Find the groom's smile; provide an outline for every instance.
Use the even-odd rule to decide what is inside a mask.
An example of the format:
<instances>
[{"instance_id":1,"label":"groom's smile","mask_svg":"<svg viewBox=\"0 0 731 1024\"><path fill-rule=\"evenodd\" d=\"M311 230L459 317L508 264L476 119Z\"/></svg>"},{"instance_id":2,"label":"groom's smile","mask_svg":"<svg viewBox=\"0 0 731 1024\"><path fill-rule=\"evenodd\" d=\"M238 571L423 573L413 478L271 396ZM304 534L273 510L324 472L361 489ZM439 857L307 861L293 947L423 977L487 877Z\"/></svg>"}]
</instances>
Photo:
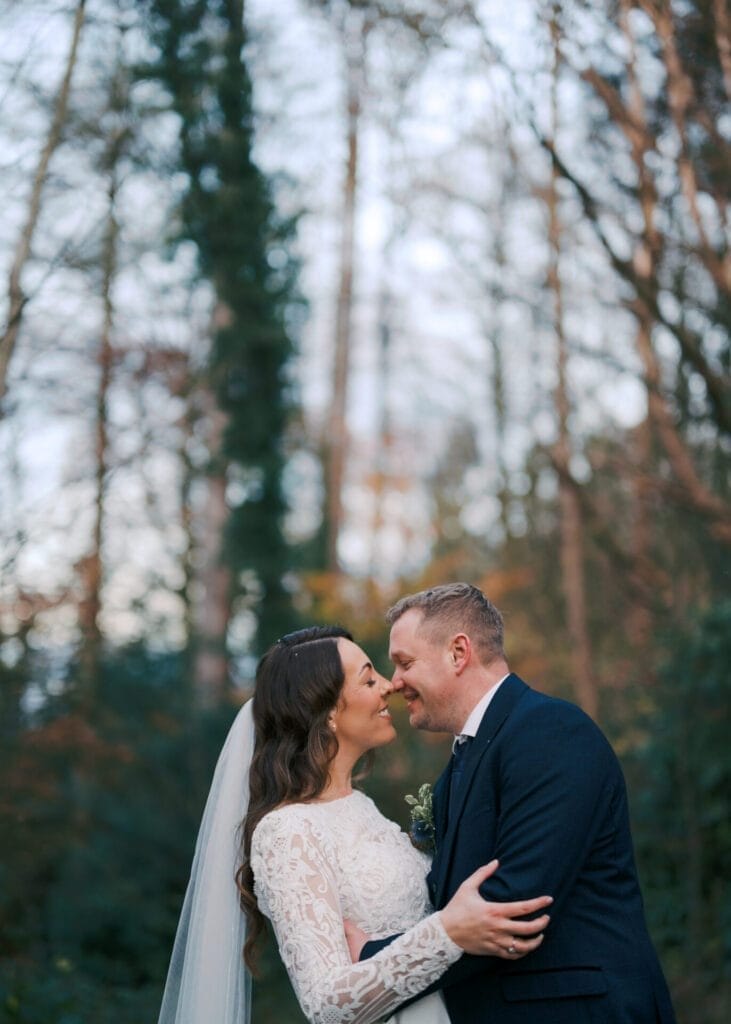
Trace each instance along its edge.
<instances>
[{"instance_id":1,"label":"groom's smile","mask_svg":"<svg viewBox=\"0 0 731 1024\"><path fill-rule=\"evenodd\" d=\"M401 691L401 694L406 704L410 715L414 709L413 706L419 699L419 694L414 690L409 687L404 686Z\"/></svg>"},{"instance_id":2,"label":"groom's smile","mask_svg":"<svg viewBox=\"0 0 731 1024\"><path fill-rule=\"evenodd\" d=\"M458 732L464 718L455 705L455 696L453 692L452 666L447 645L434 643L420 632L423 615L419 609L410 609L395 621L391 630L389 649L389 657L394 666L392 681L394 691L402 694L407 706L410 724L413 728L442 732Z\"/></svg>"}]
</instances>

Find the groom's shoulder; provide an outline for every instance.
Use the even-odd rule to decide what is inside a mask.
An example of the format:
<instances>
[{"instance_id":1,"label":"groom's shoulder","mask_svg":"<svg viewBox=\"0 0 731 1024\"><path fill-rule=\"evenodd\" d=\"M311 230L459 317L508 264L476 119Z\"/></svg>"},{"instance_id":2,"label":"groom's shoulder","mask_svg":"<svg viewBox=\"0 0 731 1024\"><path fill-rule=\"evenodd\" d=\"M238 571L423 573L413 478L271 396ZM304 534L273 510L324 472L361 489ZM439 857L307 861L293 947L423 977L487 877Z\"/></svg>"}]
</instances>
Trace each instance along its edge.
<instances>
[{"instance_id":1,"label":"groom's shoulder","mask_svg":"<svg viewBox=\"0 0 731 1024\"><path fill-rule=\"evenodd\" d=\"M523 715L533 718L562 723L566 726L593 734L604 739L601 729L587 713L575 703L559 696L547 693L535 688L518 677L513 676L526 687L524 694L518 705Z\"/></svg>"},{"instance_id":2,"label":"groom's shoulder","mask_svg":"<svg viewBox=\"0 0 731 1024\"><path fill-rule=\"evenodd\" d=\"M589 718L576 703L557 695L548 693L526 683L528 687L527 699L527 706L549 710L553 713L561 716Z\"/></svg>"}]
</instances>

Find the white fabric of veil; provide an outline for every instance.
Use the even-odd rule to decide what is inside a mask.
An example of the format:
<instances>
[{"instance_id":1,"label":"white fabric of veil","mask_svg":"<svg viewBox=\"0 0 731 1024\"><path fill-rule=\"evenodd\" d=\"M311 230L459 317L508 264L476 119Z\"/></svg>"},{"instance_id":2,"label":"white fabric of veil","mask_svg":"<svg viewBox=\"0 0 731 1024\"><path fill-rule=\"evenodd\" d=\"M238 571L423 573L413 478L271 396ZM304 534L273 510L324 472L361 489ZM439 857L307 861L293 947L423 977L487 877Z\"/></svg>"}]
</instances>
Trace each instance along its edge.
<instances>
[{"instance_id":1,"label":"white fabric of veil","mask_svg":"<svg viewBox=\"0 0 731 1024\"><path fill-rule=\"evenodd\" d=\"M245 916L240 906L234 877L239 858L238 828L247 810L249 770L254 748L252 701L248 701L237 714L219 756L196 844L192 868L174 944L158 1024L247 1024L250 1020L251 980L242 958L245 935Z\"/></svg>"}]
</instances>

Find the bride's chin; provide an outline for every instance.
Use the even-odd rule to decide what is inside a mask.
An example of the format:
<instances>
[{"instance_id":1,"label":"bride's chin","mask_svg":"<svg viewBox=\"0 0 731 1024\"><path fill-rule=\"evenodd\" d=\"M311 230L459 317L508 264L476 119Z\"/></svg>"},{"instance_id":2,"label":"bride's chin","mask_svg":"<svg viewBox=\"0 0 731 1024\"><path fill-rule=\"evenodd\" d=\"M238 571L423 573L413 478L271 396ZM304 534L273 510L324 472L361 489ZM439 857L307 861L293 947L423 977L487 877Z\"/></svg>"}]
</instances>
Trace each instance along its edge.
<instances>
[{"instance_id":1,"label":"bride's chin","mask_svg":"<svg viewBox=\"0 0 731 1024\"><path fill-rule=\"evenodd\" d=\"M390 732L377 738L374 737L372 744L369 749L374 750L380 747L388 745L394 742L397 738L397 732L393 726L391 726Z\"/></svg>"}]
</instances>

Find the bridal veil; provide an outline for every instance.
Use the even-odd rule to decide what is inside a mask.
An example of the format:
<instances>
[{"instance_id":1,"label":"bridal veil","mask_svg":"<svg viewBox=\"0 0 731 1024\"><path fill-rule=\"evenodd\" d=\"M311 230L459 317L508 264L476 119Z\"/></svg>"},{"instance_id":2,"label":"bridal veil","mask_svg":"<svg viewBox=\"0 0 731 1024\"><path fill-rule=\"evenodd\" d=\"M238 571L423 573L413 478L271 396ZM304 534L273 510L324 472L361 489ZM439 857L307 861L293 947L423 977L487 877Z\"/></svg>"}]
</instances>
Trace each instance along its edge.
<instances>
[{"instance_id":1,"label":"bridal veil","mask_svg":"<svg viewBox=\"0 0 731 1024\"><path fill-rule=\"evenodd\" d=\"M192 868L174 944L158 1024L248 1024L250 1017L251 980L242 958L245 935L245 915L241 909L234 877L239 857L238 828L247 810L249 770L254 748L254 730L252 702L248 701L240 710L230 730L218 760L196 844Z\"/></svg>"}]
</instances>

